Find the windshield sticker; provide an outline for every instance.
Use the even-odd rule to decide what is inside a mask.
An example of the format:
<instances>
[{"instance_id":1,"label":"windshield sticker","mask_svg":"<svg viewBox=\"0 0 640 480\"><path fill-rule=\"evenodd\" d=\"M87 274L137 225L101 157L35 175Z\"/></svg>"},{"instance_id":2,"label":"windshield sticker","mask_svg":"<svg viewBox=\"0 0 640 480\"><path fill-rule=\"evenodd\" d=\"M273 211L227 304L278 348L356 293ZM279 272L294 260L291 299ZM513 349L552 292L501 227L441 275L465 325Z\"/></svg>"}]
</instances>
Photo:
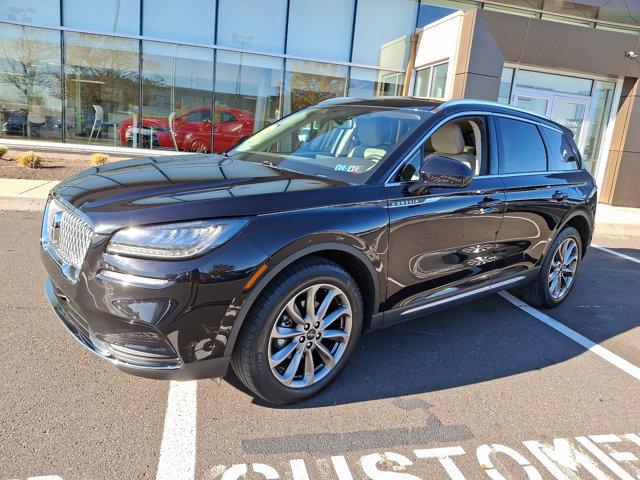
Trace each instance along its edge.
<instances>
[{"instance_id":1,"label":"windshield sticker","mask_svg":"<svg viewBox=\"0 0 640 480\"><path fill-rule=\"evenodd\" d=\"M362 173L364 170L364 166L360 165L349 165L337 164L334 170L337 171L353 173Z\"/></svg>"}]
</instances>

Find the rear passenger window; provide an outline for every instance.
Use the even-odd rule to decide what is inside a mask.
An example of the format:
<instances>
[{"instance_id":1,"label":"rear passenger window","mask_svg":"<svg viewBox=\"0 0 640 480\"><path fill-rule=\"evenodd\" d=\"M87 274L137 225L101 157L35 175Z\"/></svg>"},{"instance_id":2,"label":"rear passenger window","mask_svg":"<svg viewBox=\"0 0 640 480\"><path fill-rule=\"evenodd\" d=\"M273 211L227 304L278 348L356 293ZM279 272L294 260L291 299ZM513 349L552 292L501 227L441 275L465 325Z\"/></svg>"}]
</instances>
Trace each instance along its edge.
<instances>
[{"instance_id":1,"label":"rear passenger window","mask_svg":"<svg viewBox=\"0 0 640 480\"><path fill-rule=\"evenodd\" d=\"M496 119L499 125L499 143L500 147L499 170L501 174L515 173L538 172L547 170L547 159L545 147L539 131L536 125L531 123L502 117L497 117Z\"/></svg>"},{"instance_id":2,"label":"rear passenger window","mask_svg":"<svg viewBox=\"0 0 640 480\"><path fill-rule=\"evenodd\" d=\"M557 130L545 127L544 130L553 159L555 166L555 170L576 170L580 168L577 156L572 145L563 133Z\"/></svg>"}]
</instances>

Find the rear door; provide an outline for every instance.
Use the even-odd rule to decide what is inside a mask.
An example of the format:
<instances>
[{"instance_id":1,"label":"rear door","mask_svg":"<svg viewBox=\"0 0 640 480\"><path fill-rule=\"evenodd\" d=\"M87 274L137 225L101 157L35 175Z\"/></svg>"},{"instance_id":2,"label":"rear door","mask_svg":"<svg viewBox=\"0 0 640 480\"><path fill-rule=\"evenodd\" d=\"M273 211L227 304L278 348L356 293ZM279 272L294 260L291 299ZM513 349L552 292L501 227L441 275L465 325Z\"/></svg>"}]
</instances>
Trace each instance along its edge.
<instances>
[{"instance_id":1,"label":"rear door","mask_svg":"<svg viewBox=\"0 0 640 480\"><path fill-rule=\"evenodd\" d=\"M496 253L500 266L495 280L528 271L534 274L533 268L539 264L558 225L575 203L581 201L584 193L575 185L580 182L578 177L572 178L570 171L560 169L557 164L554 150L561 150L562 136L563 132L523 118L495 114L498 140L498 170L506 189L506 210L496 243ZM588 174L583 171L579 174L583 177ZM576 172L580 164L575 161ZM553 138L553 143L546 140ZM572 164L566 163L569 169Z\"/></svg>"}]
</instances>

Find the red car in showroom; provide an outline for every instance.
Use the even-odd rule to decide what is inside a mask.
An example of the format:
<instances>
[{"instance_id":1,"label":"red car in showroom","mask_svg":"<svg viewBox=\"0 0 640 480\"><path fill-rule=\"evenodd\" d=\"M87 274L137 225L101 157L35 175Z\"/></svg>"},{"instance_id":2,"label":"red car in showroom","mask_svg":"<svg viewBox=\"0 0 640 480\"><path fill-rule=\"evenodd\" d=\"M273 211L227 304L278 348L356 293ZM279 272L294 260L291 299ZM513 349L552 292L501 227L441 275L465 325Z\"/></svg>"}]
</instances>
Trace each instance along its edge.
<instances>
[{"instance_id":1,"label":"red car in showroom","mask_svg":"<svg viewBox=\"0 0 640 480\"><path fill-rule=\"evenodd\" d=\"M167 148L206 153L212 152L225 152L253 133L254 125L254 117L251 111L234 108L201 106L189 109L176 115L173 121L173 129L175 136L175 146L173 140L168 117L154 116L147 116L142 119L140 146L149 148L153 142L152 148ZM133 136L138 130L132 126L133 121L130 117L120 123L118 134L121 144L131 146L133 142ZM211 143L212 121L212 111L214 112L213 125L213 149Z\"/></svg>"}]
</instances>

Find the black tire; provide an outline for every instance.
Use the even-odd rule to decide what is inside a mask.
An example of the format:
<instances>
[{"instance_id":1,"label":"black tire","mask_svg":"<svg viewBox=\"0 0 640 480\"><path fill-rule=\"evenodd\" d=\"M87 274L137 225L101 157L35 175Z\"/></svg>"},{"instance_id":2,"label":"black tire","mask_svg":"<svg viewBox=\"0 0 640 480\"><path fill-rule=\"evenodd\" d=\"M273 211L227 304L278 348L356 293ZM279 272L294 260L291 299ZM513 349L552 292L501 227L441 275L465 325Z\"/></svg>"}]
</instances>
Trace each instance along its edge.
<instances>
[{"instance_id":1,"label":"black tire","mask_svg":"<svg viewBox=\"0 0 640 480\"><path fill-rule=\"evenodd\" d=\"M551 244L543 261L539 272L537 276L530 284L514 289L512 293L531 305L542 308L553 308L561 304L568 296L575 285L578 276L582 258L582 245L581 238L577 230L572 227L565 227L556 237ZM551 270L554 255L561 244L569 238L573 239L576 243L577 247L577 264L573 276L573 280L563 295L559 298L554 298L551 294L549 287L549 277Z\"/></svg>"},{"instance_id":2,"label":"black tire","mask_svg":"<svg viewBox=\"0 0 640 480\"><path fill-rule=\"evenodd\" d=\"M310 397L318 393L330 384L342 370L350 357L360 336L363 320L363 307L362 296L356 283L346 270L340 266L323 258L312 257L300 261L286 268L267 285L256 300L244 322L232 354L231 365L238 378L255 394L267 401L276 404L294 403ZM313 285L319 283L328 284L338 287L347 297L351 306L351 334L343 353L335 365L323 378L308 386L294 388L284 385L274 375L269 364L269 352L271 331L278 316L289 300Z\"/></svg>"}]
</instances>

